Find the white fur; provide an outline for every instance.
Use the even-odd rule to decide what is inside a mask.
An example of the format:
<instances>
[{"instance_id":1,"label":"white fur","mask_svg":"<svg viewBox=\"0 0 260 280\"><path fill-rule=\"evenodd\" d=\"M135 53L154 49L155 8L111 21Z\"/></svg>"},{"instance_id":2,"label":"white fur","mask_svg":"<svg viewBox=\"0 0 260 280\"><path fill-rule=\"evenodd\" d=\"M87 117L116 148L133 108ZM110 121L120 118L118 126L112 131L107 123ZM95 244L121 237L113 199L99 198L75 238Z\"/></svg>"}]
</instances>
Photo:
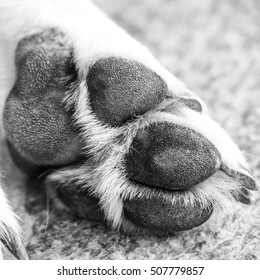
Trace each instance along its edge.
<instances>
[{"instance_id":1,"label":"white fur","mask_svg":"<svg viewBox=\"0 0 260 280\"><path fill-rule=\"evenodd\" d=\"M5 240L5 242L8 242L11 237L12 239L14 234L18 236L19 236L20 232L20 229L15 215L12 211L10 206L4 193L0 185L0 235L1 239ZM2 253L1 246L2 246L0 241L0 260L3 258Z\"/></svg>"}]
</instances>

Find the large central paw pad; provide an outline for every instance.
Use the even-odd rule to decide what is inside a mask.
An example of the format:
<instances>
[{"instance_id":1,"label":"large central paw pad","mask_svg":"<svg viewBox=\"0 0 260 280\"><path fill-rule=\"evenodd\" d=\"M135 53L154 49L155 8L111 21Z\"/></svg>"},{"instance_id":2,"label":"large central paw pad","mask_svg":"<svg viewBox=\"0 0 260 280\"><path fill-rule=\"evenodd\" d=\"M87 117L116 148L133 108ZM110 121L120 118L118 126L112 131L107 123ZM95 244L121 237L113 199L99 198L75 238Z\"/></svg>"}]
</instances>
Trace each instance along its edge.
<instances>
[{"instance_id":1,"label":"large central paw pad","mask_svg":"<svg viewBox=\"0 0 260 280\"><path fill-rule=\"evenodd\" d=\"M133 180L149 186L169 190L186 190L195 185L202 182L214 174L220 166L220 155L212 143L199 133L186 127L170 123L157 123L151 125L144 129L139 130L131 146L130 151L126 156L126 170L129 177Z\"/></svg>"}]
</instances>

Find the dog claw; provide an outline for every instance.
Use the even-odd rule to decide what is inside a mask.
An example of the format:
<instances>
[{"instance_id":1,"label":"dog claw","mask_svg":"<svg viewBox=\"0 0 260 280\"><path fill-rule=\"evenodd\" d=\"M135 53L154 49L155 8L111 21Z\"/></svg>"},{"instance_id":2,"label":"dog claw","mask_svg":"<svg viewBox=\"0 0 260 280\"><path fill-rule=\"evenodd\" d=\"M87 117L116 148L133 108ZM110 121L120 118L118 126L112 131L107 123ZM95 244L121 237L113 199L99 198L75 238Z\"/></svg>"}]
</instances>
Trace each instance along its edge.
<instances>
[{"instance_id":1,"label":"dog claw","mask_svg":"<svg viewBox=\"0 0 260 280\"><path fill-rule=\"evenodd\" d=\"M250 190L246 189L247 188L242 188L240 192L236 197L236 199L240 202L244 204L251 205L255 203L255 199Z\"/></svg>"},{"instance_id":2,"label":"dog claw","mask_svg":"<svg viewBox=\"0 0 260 280\"><path fill-rule=\"evenodd\" d=\"M240 182L243 186L245 188L252 191L257 191L260 189L258 184L251 173L249 171L245 169L245 173L240 172L229 168L223 164L222 163L220 169L226 173L226 174Z\"/></svg>"},{"instance_id":3,"label":"dog claw","mask_svg":"<svg viewBox=\"0 0 260 280\"><path fill-rule=\"evenodd\" d=\"M226 173L227 175L231 177L242 185L240 189L234 193L234 196L236 200L244 204L250 205L255 203L255 198L252 192L253 191L257 191L259 190L259 186L253 176L248 170L243 168L243 173L229 168L223 164L222 163L220 169Z\"/></svg>"},{"instance_id":4,"label":"dog claw","mask_svg":"<svg viewBox=\"0 0 260 280\"><path fill-rule=\"evenodd\" d=\"M255 180L253 178L239 172L238 171L238 175L240 179L240 181L244 182L243 183L243 187L244 186L248 189L253 191L257 191L259 190L259 186Z\"/></svg>"}]
</instances>

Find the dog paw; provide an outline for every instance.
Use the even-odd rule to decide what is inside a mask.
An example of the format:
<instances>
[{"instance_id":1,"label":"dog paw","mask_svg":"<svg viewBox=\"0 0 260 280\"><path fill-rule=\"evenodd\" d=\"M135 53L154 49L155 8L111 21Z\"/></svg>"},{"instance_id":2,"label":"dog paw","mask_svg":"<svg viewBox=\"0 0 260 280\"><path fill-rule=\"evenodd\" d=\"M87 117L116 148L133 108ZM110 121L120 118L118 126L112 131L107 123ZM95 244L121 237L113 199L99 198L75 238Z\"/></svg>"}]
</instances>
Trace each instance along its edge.
<instances>
[{"instance_id":1,"label":"dog paw","mask_svg":"<svg viewBox=\"0 0 260 280\"><path fill-rule=\"evenodd\" d=\"M234 212L238 201L248 204L253 202L252 193L258 189L253 177L248 171L248 166L241 152L227 134L208 114L205 103L164 68L147 50L86 2L92 14L85 17L85 12L75 11L68 24L67 17L59 9L55 10L61 16L47 28L48 16L39 22L38 32L30 32L18 42L15 55L17 75L15 84L7 100L4 113L4 124L9 147L15 162L21 167L28 166L27 170L50 170L46 182L55 187L58 195L65 203L81 216L86 216L85 211L101 212L105 220L115 228L120 228L127 233L140 232L169 233L193 228L207 221L216 210L225 213ZM93 25L93 30L85 27Z\"/></svg>"}]
</instances>

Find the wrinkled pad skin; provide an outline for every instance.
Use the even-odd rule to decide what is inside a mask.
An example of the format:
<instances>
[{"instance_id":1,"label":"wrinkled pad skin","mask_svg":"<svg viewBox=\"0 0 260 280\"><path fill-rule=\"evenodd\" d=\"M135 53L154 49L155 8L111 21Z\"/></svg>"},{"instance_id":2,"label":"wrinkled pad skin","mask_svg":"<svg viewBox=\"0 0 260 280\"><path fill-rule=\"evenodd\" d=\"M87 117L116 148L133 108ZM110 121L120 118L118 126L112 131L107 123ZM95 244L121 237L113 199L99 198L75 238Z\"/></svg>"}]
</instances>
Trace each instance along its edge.
<instances>
[{"instance_id":1,"label":"wrinkled pad skin","mask_svg":"<svg viewBox=\"0 0 260 280\"><path fill-rule=\"evenodd\" d=\"M220 166L220 157L219 153L213 144L203 136L197 132L189 128L175 124L165 122L152 124L148 127L139 130L132 143L130 151L125 158L125 164L126 172L129 178L142 184L162 189L173 190L185 190L197 184L202 182L213 175Z\"/></svg>"},{"instance_id":2,"label":"wrinkled pad skin","mask_svg":"<svg viewBox=\"0 0 260 280\"><path fill-rule=\"evenodd\" d=\"M157 105L165 98L168 90L165 82L154 72L139 62L113 57L100 59L91 67L87 76L87 85L89 93L89 98L91 107L97 118L103 122L112 126L119 126L124 124L127 120L131 119L135 116L143 114Z\"/></svg>"},{"instance_id":3,"label":"wrinkled pad skin","mask_svg":"<svg viewBox=\"0 0 260 280\"><path fill-rule=\"evenodd\" d=\"M63 34L53 29L50 29L21 40L16 51L16 58L17 80L7 100L4 111L4 125L7 138L15 154L20 156L17 160L23 165L21 159L26 159L25 165L65 165L80 159L81 145L77 130L72 126L72 113L64 108L62 101L65 91L69 88L65 81L67 81L74 78L74 71L71 62L71 49L68 47Z\"/></svg>"},{"instance_id":4,"label":"wrinkled pad skin","mask_svg":"<svg viewBox=\"0 0 260 280\"><path fill-rule=\"evenodd\" d=\"M162 231L166 233L172 233L176 231L180 231L187 230L191 229L200 225L207 221L213 213L213 208L209 209L202 209L199 203L195 203L194 206L189 205L185 205L178 201L173 206L170 202L166 202L160 198L135 198L130 200L124 200L124 214L126 218L143 228L150 230L158 231Z\"/></svg>"}]
</instances>

